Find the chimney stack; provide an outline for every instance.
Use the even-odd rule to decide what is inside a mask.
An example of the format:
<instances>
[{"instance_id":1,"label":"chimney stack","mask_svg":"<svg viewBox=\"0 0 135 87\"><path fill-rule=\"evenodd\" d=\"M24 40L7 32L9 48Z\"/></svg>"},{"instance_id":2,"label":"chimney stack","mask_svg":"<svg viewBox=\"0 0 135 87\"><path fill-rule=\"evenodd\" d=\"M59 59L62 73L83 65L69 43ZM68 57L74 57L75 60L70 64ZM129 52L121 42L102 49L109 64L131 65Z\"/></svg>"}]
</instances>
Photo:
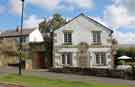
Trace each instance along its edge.
<instances>
[{"instance_id":1,"label":"chimney stack","mask_svg":"<svg viewBox=\"0 0 135 87\"><path fill-rule=\"evenodd\" d=\"M17 25L16 32L20 32L20 30L19 25L18 27Z\"/></svg>"}]
</instances>

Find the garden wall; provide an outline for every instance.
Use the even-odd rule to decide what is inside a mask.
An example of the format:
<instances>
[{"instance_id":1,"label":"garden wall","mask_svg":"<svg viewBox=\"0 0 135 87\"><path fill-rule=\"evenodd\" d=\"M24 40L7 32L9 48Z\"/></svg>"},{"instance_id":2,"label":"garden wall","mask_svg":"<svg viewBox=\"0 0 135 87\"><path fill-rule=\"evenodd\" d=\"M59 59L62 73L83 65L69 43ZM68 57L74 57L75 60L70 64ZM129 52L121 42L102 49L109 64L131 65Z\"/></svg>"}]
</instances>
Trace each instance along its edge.
<instances>
[{"instance_id":1,"label":"garden wall","mask_svg":"<svg viewBox=\"0 0 135 87\"><path fill-rule=\"evenodd\" d=\"M110 69L106 69L92 68L77 68L66 67L62 68L52 68L49 70L50 72L63 73L75 74L82 75L95 76L104 77L119 78L130 80L134 79L133 78L133 74L131 70L122 70Z\"/></svg>"}]
</instances>

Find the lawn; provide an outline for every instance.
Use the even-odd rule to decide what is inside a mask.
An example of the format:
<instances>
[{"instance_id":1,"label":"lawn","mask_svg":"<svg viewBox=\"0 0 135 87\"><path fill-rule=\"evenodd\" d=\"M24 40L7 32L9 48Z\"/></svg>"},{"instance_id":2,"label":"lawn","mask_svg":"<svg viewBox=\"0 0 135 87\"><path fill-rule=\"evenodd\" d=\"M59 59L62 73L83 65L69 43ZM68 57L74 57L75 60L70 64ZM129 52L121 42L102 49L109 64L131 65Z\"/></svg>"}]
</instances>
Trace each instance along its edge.
<instances>
[{"instance_id":1,"label":"lawn","mask_svg":"<svg viewBox=\"0 0 135 87\"><path fill-rule=\"evenodd\" d=\"M99 84L94 82L86 83L81 82L77 81L73 81L59 80L53 80L42 77L32 76L25 75L21 76L19 76L15 74L11 74L4 76L0 76L0 82L3 82L12 83L25 85L27 87L129 87L127 86L117 85L103 84Z\"/></svg>"}]
</instances>

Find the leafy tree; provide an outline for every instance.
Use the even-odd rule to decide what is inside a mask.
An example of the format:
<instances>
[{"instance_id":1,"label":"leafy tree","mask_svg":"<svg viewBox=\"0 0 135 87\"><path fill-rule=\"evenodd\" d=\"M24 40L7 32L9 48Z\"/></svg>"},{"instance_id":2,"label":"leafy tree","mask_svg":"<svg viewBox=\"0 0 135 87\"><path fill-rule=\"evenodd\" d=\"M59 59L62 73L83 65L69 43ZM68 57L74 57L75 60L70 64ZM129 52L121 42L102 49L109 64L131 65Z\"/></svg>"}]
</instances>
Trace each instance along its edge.
<instances>
[{"instance_id":1,"label":"leafy tree","mask_svg":"<svg viewBox=\"0 0 135 87\"><path fill-rule=\"evenodd\" d=\"M50 32L50 29L55 29L53 30L57 29L66 24L66 20L64 19L65 18L60 15L61 14L55 13L52 18L53 19L51 19L47 21L47 19L46 19L42 22L39 24L39 29L40 27L41 32L45 32L46 33Z\"/></svg>"},{"instance_id":2,"label":"leafy tree","mask_svg":"<svg viewBox=\"0 0 135 87\"><path fill-rule=\"evenodd\" d=\"M50 30L49 25L49 23L46 19L45 17L44 21L39 24L39 28L42 33L46 33L50 31L49 28Z\"/></svg>"},{"instance_id":3,"label":"leafy tree","mask_svg":"<svg viewBox=\"0 0 135 87\"><path fill-rule=\"evenodd\" d=\"M53 44L52 46L53 40L53 35L54 35L52 31L51 33L51 29L53 29L53 31L61 27L66 24L66 20L64 19L65 18L60 15L61 14L55 13L52 18L53 19L47 20L45 19L44 21L39 24L40 31L41 31L44 37L44 42L45 40L44 44L45 46L44 50L45 48L45 58L47 58L48 62L51 63L52 63L52 54Z\"/></svg>"},{"instance_id":4,"label":"leafy tree","mask_svg":"<svg viewBox=\"0 0 135 87\"><path fill-rule=\"evenodd\" d=\"M116 57L119 57L125 55L130 57L133 58L135 57L135 48L131 47L132 48L119 48L117 51Z\"/></svg>"},{"instance_id":5,"label":"leafy tree","mask_svg":"<svg viewBox=\"0 0 135 87\"><path fill-rule=\"evenodd\" d=\"M126 55L126 49L122 48L119 48L117 51L116 57L120 57L121 56Z\"/></svg>"},{"instance_id":6,"label":"leafy tree","mask_svg":"<svg viewBox=\"0 0 135 87\"><path fill-rule=\"evenodd\" d=\"M50 22L50 28L55 30L56 29L57 29L66 24L66 20L64 19L65 18L60 15L61 14L55 13L53 16L52 20L48 21Z\"/></svg>"},{"instance_id":7,"label":"leafy tree","mask_svg":"<svg viewBox=\"0 0 135 87\"><path fill-rule=\"evenodd\" d=\"M131 56L129 57L134 58L135 56L135 48L127 48L126 51L127 56Z\"/></svg>"}]
</instances>

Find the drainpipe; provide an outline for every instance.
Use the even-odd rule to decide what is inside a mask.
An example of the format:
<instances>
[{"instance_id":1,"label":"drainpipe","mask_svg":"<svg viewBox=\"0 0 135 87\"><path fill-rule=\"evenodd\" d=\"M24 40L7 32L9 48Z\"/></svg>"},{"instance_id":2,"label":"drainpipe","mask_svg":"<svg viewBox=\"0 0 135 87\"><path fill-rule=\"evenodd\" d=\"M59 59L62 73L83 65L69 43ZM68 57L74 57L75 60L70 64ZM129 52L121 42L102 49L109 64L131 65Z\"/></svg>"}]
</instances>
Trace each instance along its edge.
<instances>
[{"instance_id":1,"label":"drainpipe","mask_svg":"<svg viewBox=\"0 0 135 87\"><path fill-rule=\"evenodd\" d=\"M114 52L113 39L112 35L113 33L112 31L110 35L111 37L111 49L112 61L112 65L111 65L113 69L115 68L115 64L113 63L115 63Z\"/></svg>"},{"instance_id":2,"label":"drainpipe","mask_svg":"<svg viewBox=\"0 0 135 87\"><path fill-rule=\"evenodd\" d=\"M52 28L50 33L51 33L50 37L51 35L51 67L53 64L53 49L54 51L53 46L53 42L54 44L53 40L54 34L54 30Z\"/></svg>"}]
</instances>

